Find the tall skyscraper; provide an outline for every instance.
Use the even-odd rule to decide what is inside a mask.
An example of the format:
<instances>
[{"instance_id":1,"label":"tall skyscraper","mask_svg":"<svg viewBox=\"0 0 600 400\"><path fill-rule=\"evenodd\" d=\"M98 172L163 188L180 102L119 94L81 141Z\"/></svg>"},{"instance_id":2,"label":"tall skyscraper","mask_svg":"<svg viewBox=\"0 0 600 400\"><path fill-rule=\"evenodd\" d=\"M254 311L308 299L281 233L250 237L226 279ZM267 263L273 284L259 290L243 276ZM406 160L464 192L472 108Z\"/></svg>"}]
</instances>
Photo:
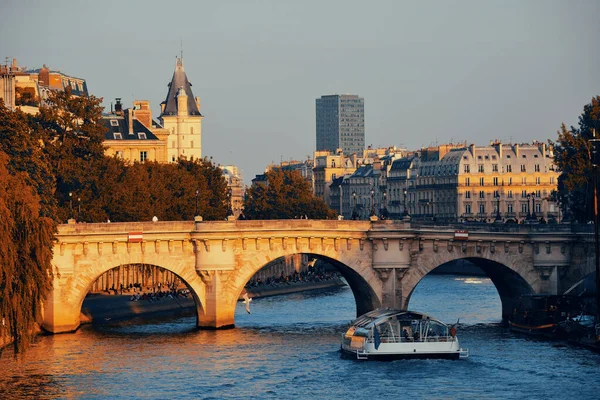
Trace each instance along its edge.
<instances>
[{"instance_id":1,"label":"tall skyscraper","mask_svg":"<svg viewBox=\"0 0 600 400\"><path fill-rule=\"evenodd\" d=\"M326 95L316 100L316 151L324 150L334 152L338 149L342 149L345 154L360 153L364 150L365 146L364 111L364 99L356 95Z\"/></svg>"}]
</instances>

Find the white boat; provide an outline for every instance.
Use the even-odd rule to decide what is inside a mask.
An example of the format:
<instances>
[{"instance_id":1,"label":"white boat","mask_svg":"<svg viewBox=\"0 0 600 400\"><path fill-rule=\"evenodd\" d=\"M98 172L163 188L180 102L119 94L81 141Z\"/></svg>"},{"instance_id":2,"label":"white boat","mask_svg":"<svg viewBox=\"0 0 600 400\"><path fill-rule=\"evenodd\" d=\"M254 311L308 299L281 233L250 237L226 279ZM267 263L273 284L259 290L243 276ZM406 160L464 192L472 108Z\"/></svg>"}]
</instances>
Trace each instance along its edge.
<instances>
[{"instance_id":1,"label":"white boat","mask_svg":"<svg viewBox=\"0 0 600 400\"><path fill-rule=\"evenodd\" d=\"M462 349L456 336L456 325L450 326L425 314L411 311L388 309L377 309L361 316L354 320L348 330L342 335L341 344L341 349L344 354L349 355L361 360L386 360L416 358L437 358L452 359L467 358L469 354L468 349Z\"/></svg>"}]
</instances>

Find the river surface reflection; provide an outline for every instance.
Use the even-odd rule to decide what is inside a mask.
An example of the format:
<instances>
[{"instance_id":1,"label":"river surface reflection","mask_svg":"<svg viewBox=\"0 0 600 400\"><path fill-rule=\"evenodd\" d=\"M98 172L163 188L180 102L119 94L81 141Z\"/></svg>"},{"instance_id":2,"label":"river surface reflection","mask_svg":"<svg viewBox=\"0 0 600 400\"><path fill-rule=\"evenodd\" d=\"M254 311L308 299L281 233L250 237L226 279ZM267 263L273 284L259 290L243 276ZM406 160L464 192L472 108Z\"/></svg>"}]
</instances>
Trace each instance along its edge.
<instances>
[{"instance_id":1,"label":"river surface reflection","mask_svg":"<svg viewBox=\"0 0 600 400\"><path fill-rule=\"evenodd\" d=\"M452 324L460 317L461 326L458 333L462 347L470 347L471 357L466 361L424 360L384 362L362 362L339 358L339 335L355 316L354 297L348 287L260 299L252 301L252 314L247 314L240 302L236 315L236 329L222 331L199 331L194 328L195 317L187 317L138 320L98 326L86 326L75 333L42 337L24 357L16 360L5 350L0 367L0 398L207 398L309 398L338 399L391 397L496 399L501 398L557 398L596 399L600 389L600 356L585 349L532 339L510 333L500 323L500 300L489 278L434 276L427 277L418 285L409 308L427 313Z\"/></svg>"}]
</instances>

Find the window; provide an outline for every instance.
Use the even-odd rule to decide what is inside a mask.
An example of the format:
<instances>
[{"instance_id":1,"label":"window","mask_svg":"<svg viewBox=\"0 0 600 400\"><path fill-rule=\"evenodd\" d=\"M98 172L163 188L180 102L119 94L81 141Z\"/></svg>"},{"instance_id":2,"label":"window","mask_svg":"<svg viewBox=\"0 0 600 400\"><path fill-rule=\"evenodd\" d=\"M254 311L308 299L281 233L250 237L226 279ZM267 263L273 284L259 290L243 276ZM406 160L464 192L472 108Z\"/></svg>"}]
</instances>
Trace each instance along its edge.
<instances>
[{"instance_id":1,"label":"window","mask_svg":"<svg viewBox=\"0 0 600 400\"><path fill-rule=\"evenodd\" d=\"M471 197L471 193L472 192L468 191L466 192L465 193L465 198L470 199Z\"/></svg>"},{"instance_id":2,"label":"window","mask_svg":"<svg viewBox=\"0 0 600 400\"><path fill-rule=\"evenodd\" d=\"M498 172L498 164L493 164L492 167L492 172Z\"/></svg>"},{"instance_id":3,"label":"window","mask_svg":"<svg viewBox=\"0 0 600 400\"><path fill-rule=\"evenodd\" d=\"M116 120L110 120L110 122L111 126L118 127L119 125L118 121Z\"/></svg>"},{"instance_id":4,"label":"window","mask_svg":"<svg viewBox=\"0 0 600 400\"><path fill-rule=\"evenodd\" d=\"M536 213L540 213L542 212L541 208L541 204L537 203L535 205L535 211Z\"/></svg>"},{"instance_id":5,"label":"window","mask_svg":"<svg viewBox=\"0 0 600 400\"><path fill-rule=\"evenodd\" d=\"M539 185L540 185L541 179L540 177L536 177L536 184Z\"/></svg>"},{"instance_id":6,"label":"window","mask_svg":"<svg viewBox=\"0 0 600 400\"><path fill-rule=\"evenodd\" d=\"M508 184L509 186L512 185L512 177L509 177L508 180Z\"/></svg>"},{"instance_id":7,"label":"window","mask_svg":"<svg viewBox=\"0 0 600 400\"><path fill-rule=\"evenodd\" d=\"M499 191L497 190L495 190L493 196L494 194L494 198L499 198L500 196Z\"/></svg>"},{"instance_id":8,"label":"window","mask_svg":"<svg viewBox=\"0 0 600 400\"><path fill-rule=\"evenodd\" d=\"M527 178L526 177L522 177L522 185L526 185L527 184L526 180L527 182Z\"/></svg>"},{"instance_id":9,"label":"window","mask_svg":"<svg viewBox=\"0 0 600 400\"><path fill-rule=\"evenodd\" d=\"M527 192L526 190L522 190L521 196L522 198L526 198L527 196Z\"/></svg>"},{"instance_id":10,"label":"window","mask_svg":"<svg viewBox=\"0 0 600 400\"><path fill-rule=\"evenodd\" d=\"M485 212L485 204L481 203L479 205L479 212L480 214L484 214Z\"/></svg>"},{"instance_id":11,"label":"window","mask_svg":"<svg viewBox=\"0 0 600 400\"><path fill-rule=\"evenodd\" d=\"M535 164L534 170L536 171L534 172L540 172L540 166L539 164Z\"/></svg>"},{"instance_id":12,"label":"window","mask_svg":"<svg viewBox=\"0 0 600 400\"><path fill-rule=\"evenodd\" d=\"M465 213L467 214L471 214L471 206L470 204L466 204L465 207Z\"/></svg>"},{"instance_id":13,"label":"window","mask_svg":"<svg viewBox=\"0 0 600 400\"><path fill-rule=\"evenodd\" d=\"M466 173L470 173L470 166L469 164L465 164L464 167L464 172Z\"/></svg>"},{"instance_id":14,"label":"window","mask_svg":"<svg viewBox=\"0 0 600 400\"><path fill-rule=\"evenodd\" d=\"M492 160L496 160L496 156L494 155L492 155Z\"/></svg>"},{"instance_id":15,"label":"window","mask_svg":"<svg viewBox=\"0 0 600 400\"><path fill-rule=\"evenodd\" d=\"M480 186L484 186L484 178L482 178L484 177L480 178Z\"/></svg>"},{"instance_id":16,"label":"window","mask_svg":"<svg viewBox=\"0 0 600 400\"><path fill-rule=\"evenodd\" d=\"M513 198L513 194L512 190L508 190L507 195L508 198Z\"/></svg>"},{"instance_id":17,"label":"window","mask_svg":"<svg viewBox=\"0 0 600 400\"><path fill-rule=\"evenodd\" d=\"M175 162L176 161L175 156L172 156L172 162Z\"/></svg>"},{"instance_id":18,"label":"window","mask_svg":"<svg viewBox=\"0 0 600 400\"><path fill-rule=\"evenodd\" d=\"M554 177L550 177L550 184L554 184L555 182L555 178Z\"/></svg>"},{"instance_id":19,"label":"window","mask_svg":"<svg viewBox=\"0 0 600 400\"><path fill-rule=\"evenodd\" d=\"M138 138L141 140L145 140L147 139L146 134L142 132L138 132Z\"/></svg>"},{"instance_id":20,"label":"window","mask_svg":"<svg viewBox=\"0 0 600 400\"><path fill-rule=\"evenodd\" d=\"M526 158L526 155L524 154L523 153L522 158Z\"/></svg>"},{"instance_id":21,"label":"window","mask_svg":"<svg viewBox=\"0 0 600 400\"><path fill-rule=\"evenodd\" d=\"M526 172L526 166L523 164L521 164L521 172Z\"/></svg>"},{"instance_id":22,"label":"window","mask_svg":"<svg viewBox=\"0 0 600 400\"><path fill-rule=\"evenodd\" d=\"M513 205L512 203L508 203L507 206L507 211L508 213L512 213L513 211Z\"/></svg>"},{"instance_id":23,"label":"window","mask_svg":"<svg viewBox=\"0 0 600 400\"><path fill-rule=\"evenodd\" d=\"M506 171L508 172L512 172L512 167L509 163L506 167Z\"/></svg>"},{"instance_id":24,"label":"window","mask_svg":"<svg viewBox=\"0 0 600 400\"><path fill-rule=\"evenodd\" d=\"M483 173L484 171L484 166L483 164L479 164L478 167L478 172Z\"/></svg>"},{"instance_id":25,"label":"window","mask_svg":"<svg viewBox=\"0 0 600 400\"><path fill-rule=\"evenodd\" d=\"M465 186L470 186L470 178L468 177L466 178L465 179Z\"/></svg>"},{"instance_id":26,"label":"window","mask_svg":"<svg viewBox=\"0 0 600 400\"><path fill-rule=\"evenodd\" d=\"M140 151L140 162L143 162L147 160L147 152L145 151Z\"/></svg>"},{"instance_id":27,"label":"window","mask_svg":"<svg viewBox=\"0 0 600 400\"><path fill-rule=\"evenodd\" d=\"M123 159L123 151L116 151L115 154L117 158L122 159Z\"/></svg>"},{"instance_id":28,"label":"window","mask_svg":"<svg viewBox=\"0 0 600 400\"><path fill-rule=\"evenodd\" d=\"M538 190L536 190L536 197L539 199L541 199L541 192L538 188Z\"/></svg>"},{"instance_id":29,"label":"window","mask_svg":"<svg viewBox=\"0 0 600 400\"><path fill-rule=\"evenodd\" d=\"M498 186L498 177L494 177L493 180L493 184L494 186Z\"/></svg>"},{"instance_id":30,"label":"window","mask_svg":"<svg viewBox=\"0 0 600 400\"><path fill-rule=\"evenodd\" d=\"M190 127L190 134L194 135L193 134L194 132L193 127Z\"/></svg>"},{"instance_id":31,"label":"window","mask_svg":"<svg viewBox=\"0 0 600 400\"><path fill-rule=\"evenodd\" d=\"M483 191L479 191L479 198L484 198L485 196L485 192Z\"/></svg>"},{"instance_id":32,"label":"window","mask_svg":"<svg viewBox=\"0 0 600 400\"><path fill-rule=\"evenodd\" d=\"M123 138L122 139L122 134L119 132L114 132L113 135L114 135L114 139L117 140L122 140Z\"/></svg>"},{"instance_id":33,"label":"window","mask_svg":"<svg viewBox=\"0 0 600 400\"><path fill-rule=\"evenodd\" d=\"M506 155L506 158L509 159L512 157L510 155Z\"/></svg>"},{"instance_id":34,"label":"window","mask_svg":"<svg viewBox=\"0 0 600 400\"><path fill-rule=\"evenodd\" d=\"M527 206L529 206L525 203L522 203L521 206L521 211L522 213L526 213L527 211Z\"/></svg>"}]
</instances>

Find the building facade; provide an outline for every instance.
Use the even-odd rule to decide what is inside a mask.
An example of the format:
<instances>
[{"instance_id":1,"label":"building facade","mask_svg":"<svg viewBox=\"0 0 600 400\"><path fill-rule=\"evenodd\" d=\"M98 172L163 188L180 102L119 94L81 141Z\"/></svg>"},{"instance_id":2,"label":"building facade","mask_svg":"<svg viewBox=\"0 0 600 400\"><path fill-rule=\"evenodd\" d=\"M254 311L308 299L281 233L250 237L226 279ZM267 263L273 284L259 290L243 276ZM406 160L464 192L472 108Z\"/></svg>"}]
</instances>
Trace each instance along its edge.
<instances>
[{"instance_id":1,"label":"building facade","mask_svg":"<svg viewBox=\"0 0 600 400\"><path fill-rule=\"evenodd\" d=\"M551 193L557 189L558 173L554 165L552 151L546 144L537 142L530 144L505 144L494 142L487 146L446 145L423 149L411 156L394 161L388 179L390 213L392 218L400 218L407 215L416 220L438 222L514 222L561 221L558 207Z\"/></svg>"},{"instance_id":2,"label":"building facade","mask_svg":"<svg viewBox=\"0 0 600 400\"><path fill-rule=\"evenodd\" d=\"M356 95L326 95L316 100L316 151L324 150L334 153L339 149L345 154L362 153L365 147L364 101L364 99Z\"/></svg>"},{"instance_id":3,"label":"building facade","mask_svg":"<svg viewBox=\"0 0 600 400\"><path fill-rule=\"evenodd\" d=\"M169 88L166 100L161 105L161 114L159 118L162 127L169 132L167 145L168 149L168 162L175 162L181 157L188 159L202 159L202 121L203 117L200 111L200 101L199 97L194 97L191 87L193 86L189 81L185 73L183 63L183 58L176 58L176 64L174 73L171 82L168 84Z\"/></svg>"},{"instance_id":4,"label":"building facade","mask_svg":"<svg viewBox=\"0 0 600 400\"><path fill-rule=\"evenodd\" d=\"M168 153L167 144L168 132L153 121L149 102L142 100L134 101L134 107L129 109L123 109L119 98L117 98L114 111L103 115L103 121L105 128L105 154L110 157L115 156L130 163L137 162L153 161L161 163L168 163Z\"/></svg>"}]
</instances>

